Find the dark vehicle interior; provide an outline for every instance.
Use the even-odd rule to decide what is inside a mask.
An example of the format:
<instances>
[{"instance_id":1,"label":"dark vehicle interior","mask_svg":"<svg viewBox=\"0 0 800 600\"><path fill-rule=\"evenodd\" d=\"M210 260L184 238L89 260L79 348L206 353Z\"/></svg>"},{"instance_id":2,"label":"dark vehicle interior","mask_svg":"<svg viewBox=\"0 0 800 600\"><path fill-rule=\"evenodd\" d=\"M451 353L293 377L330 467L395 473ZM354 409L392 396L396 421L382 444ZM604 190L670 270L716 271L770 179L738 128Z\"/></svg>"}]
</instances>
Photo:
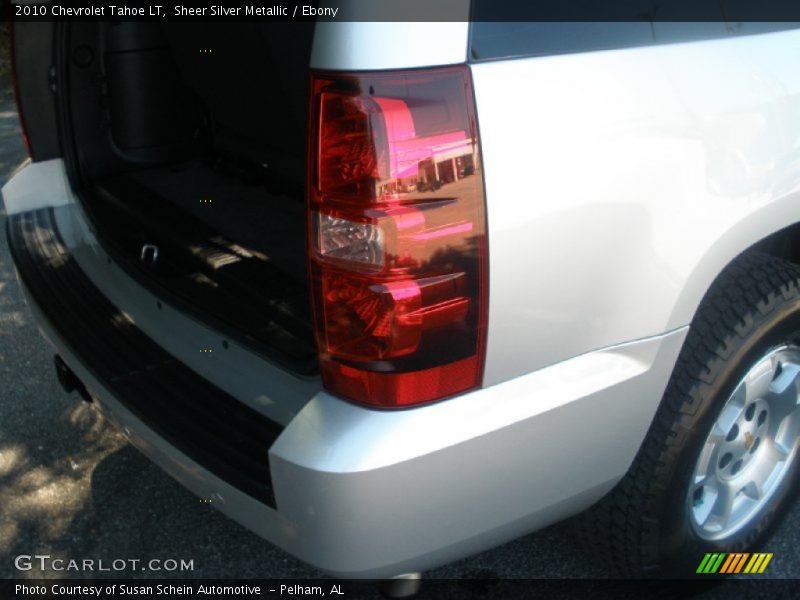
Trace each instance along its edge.
<instances>
[{"instance_id":1,"label":"dark vehicle interior","mask_svg":"<svg viewBox=\"0 0 800 600\"><path fill-rule=\"evenodd\" d=\"M305 169L309 64L314 24L286 23L183 23L117 22L107 23L71 22L65 42L70 46L62 65L69 87L62 106L62 125L73 143L68 164L87 213L112 257L142 281L184 308L241 340L299 375L316 374L316 353L312 331L306 260Z\"/></svg>"}]
</instances>

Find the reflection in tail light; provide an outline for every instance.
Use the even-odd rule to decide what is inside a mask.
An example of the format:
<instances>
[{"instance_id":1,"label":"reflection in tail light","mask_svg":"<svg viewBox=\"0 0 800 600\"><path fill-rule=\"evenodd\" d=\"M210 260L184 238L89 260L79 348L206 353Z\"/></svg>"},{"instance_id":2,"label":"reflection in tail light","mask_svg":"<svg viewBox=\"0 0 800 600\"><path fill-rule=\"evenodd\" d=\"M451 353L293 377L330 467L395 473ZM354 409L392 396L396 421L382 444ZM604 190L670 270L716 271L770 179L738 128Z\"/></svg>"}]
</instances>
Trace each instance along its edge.
<instances>
[{"instance_id":1,"label":"reflection in tail light","mask_svg":"<svg viewBox=\"0 0 800 600\"><path fill-rule=\"evenodd\" d=\"M482 378L487 313L487 261L486 222L478 136L469 70L464 66L428 70L350 74L314 73L311 88L309 163L309 254L317 337L324 386L331 392L356 401L380 407L401 407L444 398L479 386Z\"/></svg>"}]
</instances>

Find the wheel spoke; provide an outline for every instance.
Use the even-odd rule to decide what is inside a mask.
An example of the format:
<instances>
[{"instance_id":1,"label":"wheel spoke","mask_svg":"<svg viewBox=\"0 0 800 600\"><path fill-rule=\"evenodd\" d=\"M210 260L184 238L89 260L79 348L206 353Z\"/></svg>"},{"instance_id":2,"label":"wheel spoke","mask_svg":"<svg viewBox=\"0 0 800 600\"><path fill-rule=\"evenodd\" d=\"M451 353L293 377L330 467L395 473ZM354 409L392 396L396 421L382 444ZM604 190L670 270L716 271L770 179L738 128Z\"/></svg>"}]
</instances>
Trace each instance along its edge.
<instances>
[{"instance_id":1,"label":"wheel spoke","mask_svg":"<svg viewBox=\"0 0 800 600\"><path fill-rule=\"evenodd\" d=\"M725 409L732 405L740 408L744 406L747 400L747 380L742 380L733 391L727 403Z\"/></svg>"},{"instance_id":2,"label":"wheel spoke","mask_svg":"<svg viewBox=\"0 0 800 600\"><path fill-rule=\"evenodd\" d=\"M735 494L729 484L718 481L715 488L716 494L713 504L704 522L702 525L707 528L716 528L721 529L725 528L729 521L732 513Z\"/></svg>"},{"instance_id":3,"label":"wheel spoke","mask_svg":"<svg viewBox=\"0 0 800 600\"><path fill-rule=\"evenodd\" d=\"M798 378L800 378L800 366L794 364L785 366L784 370L774 382L772 388L772 392L767 399L769 410L769 419L765 434L772 440L778 441L789 447L793 444L798 435L800 426L800 410L798 390Z\"/></svg>"},{"instance_id":4,"label":"wheel spoke","mask_svg":"<svg viewBox=\"0 0 800 600\"><path fill-rule=\"evenodd\" d=\"M696 486L703 484L714 471L716 464L719 459L719 444L707 442L704 447L698 460L693 485Z\"/></svg>"},{"instance_id":5,"label":"wheel spoke","mask_svg":"<svg viewBox=\"0 0 800 600\"><path fill-rule=\"evenodd\" d=\"M781 419L798 409L798 378L800 378L800 365L792 363L786 363L783 368L780 374L772 383L770 387L770 392L767 397L773 416L777 416Z\"/></svg>"},{"instance_id":6,"label":"wheel spoke","mask_svg":"<svg viewBox=\"0 0 800 600\"><path fill-rule=\"evenodd\" d=\"M728 402L715 423L711 433L710 442L716 443L720 441L719 438L723 438L728 435L731 428L737 420L744 405L744 400L746 396L746 385L743 381L734 393L738 397L736 402ZM737 400L741 399L741 405Z\"/></svg>"},{"instance_id":7,"label":"wheel spoke","mask_svg":"<svg viewBox=\"0 0 800 600\"><path fill-rule=\"evenodd\" d=\"M779 364L774 356L763 360L754 367L745 377L744 382L746 389L746 398L747 402L751 402L769 393L775 372Z\"/></svg>"},{"instance_id":8,"label":"wheel spoke","mask_svg":"<svg viewBox=\"0 0 800 600\"><path fill-rule=\"evenodd\" d=\"M776 462L782 462L786 460L789 456L790 450L779 441L772 441L770 445L769 451Z\"/></svg>"},{"instance_id":9,"label":"wheel spoke","mask_svg":"<svg viewBox=\"0 0 800 600\"><path fill-rule=\"evenodd\" d=\"M774 424L770 423L769 434L774 443L780 444L782 448L786 449L787 454L798 442L798 438L800 438L800 408L786 417L778 424Z\"/></svg>"}]
</instances>

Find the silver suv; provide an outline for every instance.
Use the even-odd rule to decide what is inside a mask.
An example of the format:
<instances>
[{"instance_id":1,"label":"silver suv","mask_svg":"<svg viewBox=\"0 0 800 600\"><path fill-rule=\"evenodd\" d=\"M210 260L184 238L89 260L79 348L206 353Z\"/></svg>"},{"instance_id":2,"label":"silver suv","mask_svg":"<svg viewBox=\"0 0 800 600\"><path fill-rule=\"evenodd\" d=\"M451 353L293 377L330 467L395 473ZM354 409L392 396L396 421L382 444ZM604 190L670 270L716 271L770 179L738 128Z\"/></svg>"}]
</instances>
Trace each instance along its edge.
<instances>
[{"instance_id":1,"label":"silver suv","mask_svg":"<svg viewBox=\"0 0 800 600\"><path fill-rule=\"evenodd\" d=\"M17 94L32 161L3 187L10 245L29 304L55 353L58 378L100 408L140 450L192 491L279 547L331 574L384 579L423 570L488 548L596 506L578 524L622 573L693 573L705 553L757 549L790 503L798 477L800 342L800 70L800 32L790 24L660 23L501 23L465 18L448 22L357 22L17 21L14 42ZM489 0L473 0L473 15L487 7Z\"/></svg>"}]
</instances>

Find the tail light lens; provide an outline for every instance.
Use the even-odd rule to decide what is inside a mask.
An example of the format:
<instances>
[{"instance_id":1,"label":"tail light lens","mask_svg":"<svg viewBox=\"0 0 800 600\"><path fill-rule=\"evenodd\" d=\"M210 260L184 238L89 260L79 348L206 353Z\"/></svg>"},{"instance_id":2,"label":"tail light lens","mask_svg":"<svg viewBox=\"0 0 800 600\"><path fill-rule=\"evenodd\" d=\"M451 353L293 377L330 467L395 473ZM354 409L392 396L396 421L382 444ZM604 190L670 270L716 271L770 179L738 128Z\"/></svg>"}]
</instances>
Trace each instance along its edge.
<instances>
[{"instance_id":1,"label":"tail light lens","mask_svg":"<svg viewBox=\"0 0 800 600\"><path fill-rule=\"evenodd\" d=\"M383 407L401 407L440 399L481 385L486 328L487 294L486 222L478 136L469 71L465 66L427 70L352 74L313 74L311 89L309 164L309 253L317 337L324 386L332 392L355 401Z\"/></svg>"}]
</instances>

